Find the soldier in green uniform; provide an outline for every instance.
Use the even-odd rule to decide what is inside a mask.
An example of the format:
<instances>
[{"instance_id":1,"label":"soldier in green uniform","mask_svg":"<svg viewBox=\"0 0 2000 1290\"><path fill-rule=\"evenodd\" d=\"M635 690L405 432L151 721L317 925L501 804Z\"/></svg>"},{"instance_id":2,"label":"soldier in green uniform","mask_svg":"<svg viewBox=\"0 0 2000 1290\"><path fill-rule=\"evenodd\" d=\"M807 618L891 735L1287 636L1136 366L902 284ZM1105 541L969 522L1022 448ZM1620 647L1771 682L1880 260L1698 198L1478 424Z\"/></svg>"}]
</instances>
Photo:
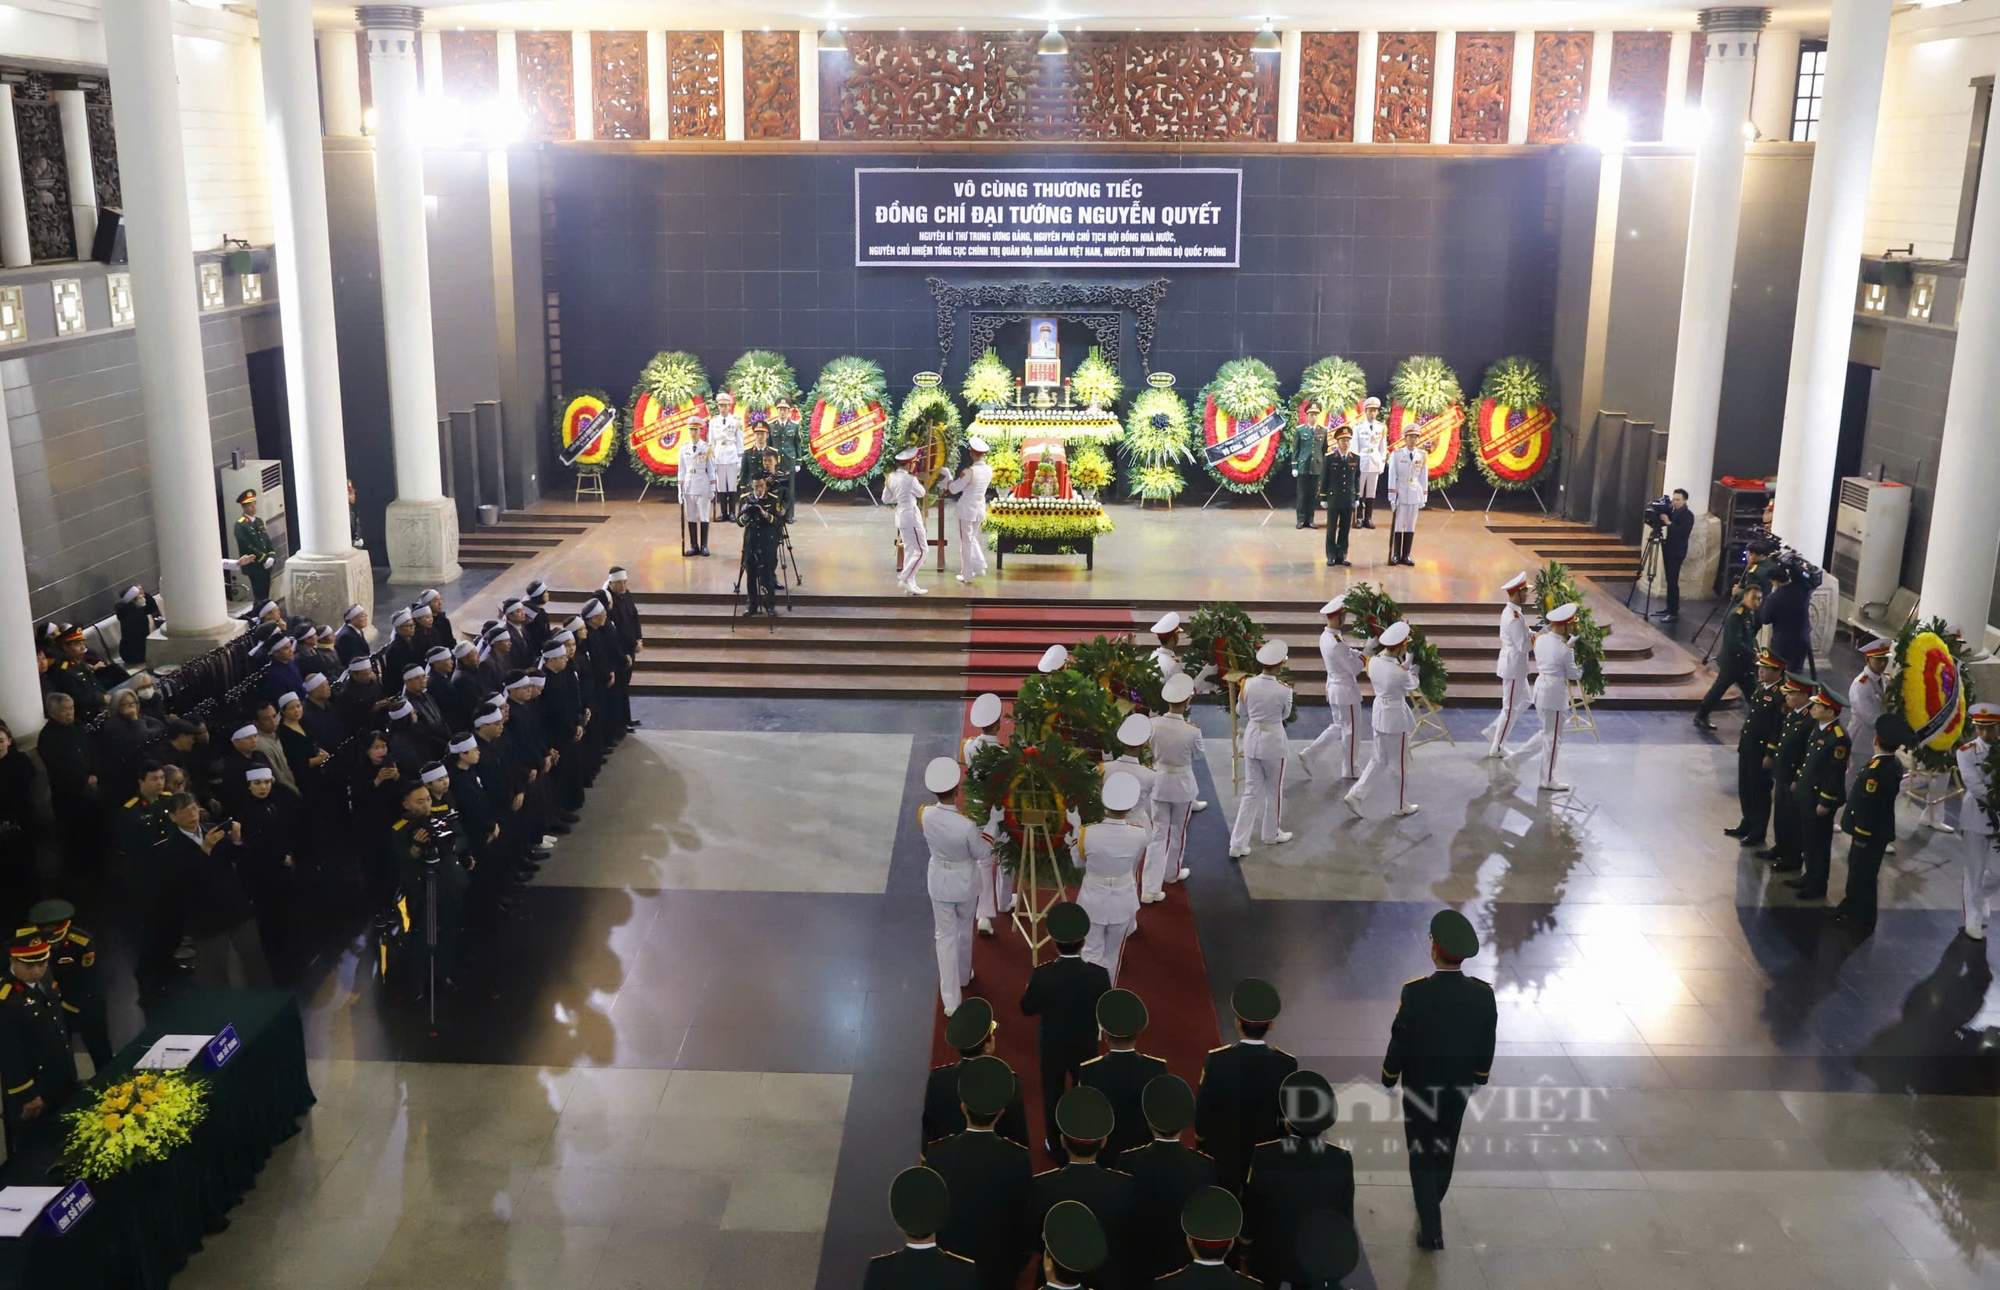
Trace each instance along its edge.
<instances>
[{"instance_id":1,"label":"soldier in green uniform","mask_svg":"<svg viewBox=\"0 0 2000 1290\"><path fill-rule=\"evenodd\" d=\"M1738 791L1741 814L1739 824L1723 831L1747 847L1763 847L1772 808L1772 785L1769 761L1777 745L1786 713L1781 684L1785 675L1785 661L1765 650L1757 658L1757 684L1747 697L1748 708L1738 743Z\"/></svg>"},{"instance_id":2,"label":"soldier in green uniform","mask_svg":"<svg viewBox=\"0 0 2000 1290\"><path fill-rule=\"evenodd\" d=\"M1895 807L1905 770L1896 750L1902 745L1897 733L1878 723L1872 756L1851 785L1839 827L1852 837L1847 857L1848 874L1844 896L1833 912L1838 920L1865 935L1873 932L1877 920L1878 876L1885 850L1895 835Z\"/></svg>"},{"instance_id":3,"label":"soldier in green uniform","mask_svg":"<svg viewBox=\"0 0 2000 1290\"><path fill-rule=\"evenodd\" d=\"M949 1070L955 1074L955 1096L962 1112L963 1130L926 1146L922 1163L944 1179L953 1202L950 1215L935 1235L941 1248L975 1261L982 1290L1012 1290L1029 1252L1023 1236L1032 1184L1032 1168L1027 1148L995 1131L1005 1113L1021 1105L1020 1082L1001 1058L979 1055ZM975 1000L967 999L951 1018L954 1023Z\"/></svg>"},{"instance_id":4,"label":"soldier in green uniform","mask_svg":"<svg viewBox=\"0 0 2000 1290\"><path fill-rule=\"evenodd\" d=\"M1359 492L1360 458L1350 450L1354 434L1351 427L1344 425L1335 430L1333 446L1325 456L1322 490L1327 506L1326 560L1329 566L1347 566L1347 553L1353 515Z\"/></svg>"},{"instance_id":5,"label":"soldier in green uniform","mask_svg":"<svg viewBox=\"0 0 2000 1290\"><path fill-rule=\"evenodd\" d=\"M1442 1249L1441 1204L1451 1181L1459 1131L1472 1089L1488 1083L1495 1053L1498 1007L1490 984L1462 973L1461 964L1478 953L1478 938L1469 920L1454 910L1443 910L1430 922L1434 973L1404 985L1381 1073L1385 1087L1401 1083L1409 1170L1420 1229L1418 1247L1433 1251Z\"/></svg>"},{"instance_id":6,"label":"soldier in green uniform","mask_svg":"<svg viewBox=\"0 0 2000 1290\"><path fill-rule=\"evenodd\" d=\"M48 977L51 946L39 927L17 929L9 947L9 974L0 984L0 1104L4 1105L5 1143L10 1158L18 1155L40 1138L60 1136L64 1130L57 1113L78 1083L61 991Z\"/></svg>"},{"instance_id":7,"label":"soldier in green uniform","mask_svg":"<svg viewBox=\"0 0 2000 1290\"><path fill-rule=\"evenodd\" d=\"M1293 432L1291 446L1293 472L1297 482L1295 529L1316 528L1315 519L1321 493L1324 462L1327 451L1327 433L1325 427L1300 423Z\"/></svg>"},{"instance_id":8,"label":"soldier in green uniform","mask_svg":"<svg viewBox=\"0 0 2000 1290\"><path fill-rule=\"evenodd\" d=\"M419 993L426 988L432 976L446 988L455 988L464 895L470 879L460 857L466 842L455 834L447 841L436 832L429 790L420 782L411 784L402 797L402 816L391 826L386 856L408 903L416 952L412 963ZM435 894L435 909L427 910L427 899ZM427 886L427 879L434 879L434 893Z\"/></svg>"},{"instance_id":9,"label":"soldier in green uniform","mask_svg":"<svg viewBox=\"0 0 2000 1290\"><path fill-rule=\"evenodd\" d=\"M98 972L97 951L93 937L74 925L74 907L66 900L50 898L37 903L29 910L29 921L38 926L51 949L50 978L60 991L71 1028L82 1037L95 1069L102 1072L115 1055L108 1034L108 1012Z\"/></svg>"},{"instance_id":10,"label":"soldier in green uniform","mask_svg":"<svg viewBox=\"0 0 2000 1290\"><path fill-rule=\"evenodd\" d=\"M1219 1187L1209 1186L1195 1193L1184 1206L1178 1221L1193 1261L1159 1280L1159 1284L1172 1290L1252 1290L1266 1283L1231 1269L1226 1262L1232 1246L1242 1230L1244 1219L1243 1208L1232 1194Z\"/></svg>"},{"instance_id":11,"label":"soldier in green uniform","mask_svg":"<svg viewBox=\"0 0 2000 1290\"><path fill-rule=\"evenodd\" d=\"M1757 638L1760 625L1758 614L1763 598L1762 587L1753 584L1745 588L1741 598L1725 617L1716 664L1718 676L1701 701L1694 715L1694 725L1704 730L1715 730L1710 715L1732 686L1742 690L1747 698L1751 692L1748 683L1755 668L1758 653Z\"/></svg>"},{"instance_id":12,"label":"soldier in green uniform","mask_svg":"<svg viewBox=\"0 0 2000 1290\"><path fill-rule=\"evenodd\" d=\"M277 561L277 551L266 530L264 522L258 515L258 493L253 489L246 489L235 498L243 513L234 521L233 532L239 554L237 560L250 584L253 603L260 604L269 599L271 576Z\"/></svg>"},{"instance_id":13,"label":"soldier in green uniform","mask_svg":"<svg viewBox=\"0 0 2000 1290\"><path fill-rule=\"evenodd\" d=\"M944 1179L928 1168L917 1166L903 1170L892 1182L889 1199L891 1217L906 1236L905 1248L872 1258L864 1277L863 1290L975 1290L978 1280L973 1262L939 1248L937 1236L948 1220L952 1205Z\"/></svg>"},{"instance_id":14,"label":"soldier in green uniform","mask_svg":"<svg viewBox=\"0 0 2000 1290\"><path fill-rule=\"evenodd\" d=\"M1098 1220L1110 1250L1101 1267L1088 1281L1094 1290L1117 1290L1133 1283L1138 1263L1136 1244L1137 1187L1130 1175L1104 1167L1097 1157L1114 1128L1114 1113L1108 1100L1096 1090L1078 1085L1062 1095L1057 1108L1057 1122L1067 1162L1033 1177L1030 1199L1030 1216L1041 1224L1060 1202L1082 1202Z\"/></svg>"},{"instance_id":15,"label":"soldier in green uniform","mask_svg":"<svg viewBox=\"0 0 2000 1290\"><path fill-rule=\"evenodd\" d=\"M1114 989L1098 998L1096 1011L1099 1027L1106 1037L1107 1053L1082 1064L1078 1073L1079 1085L1102 1091L1114 1110L1114 1128L1100 1159L1107 1168L1122 1169L1122 1153L1143 1146L1151 1137L1143 1112L1144 1089L1154 1079L1167 1073L1165 1061L1136 1052L1137 1037L1143 1032L1150 1018L1141 998L1128 990Z\"/></svg>"},{"instance_id":16,"label":"soldier in green uniform","mask_svg":"<svg viewBox=\"0 0 2000 1290\"><path fill-rule=\"evenodd\" d=\"M1749 544L1746 552L1748 563L1737 585L1737 595L1739 600L1743 592L1754 586L1764 595L1768 595L1771 587L1771 572L1776 566L1775 556L1776 546L1768 539L1756 539Z\"/></svg>"},{"instance_id":17,"label":"soldier in green uniform","mask_svg":"<svg viewBox=\"0 0 2000 1290\"><path fill-rule=\"evenodd\" d=\"M922 1140L927 1144L964 1131L966 1124L961 1107L960 1082L966 1064L981 1057L994 1055L998 1031L990 1002L977 996L964 998L960 1006L946 1022L946 1043L959 1053L959 1060L931 1070L927 1083L922 1118ZM1029 1142L1023 1095L1017 1086L999 1121L998 1133L1026 1149Z\"/></svg>"},{"instance_id":18,"label":"soldier in green uniform","mask_svg":"<svg viewBox=\"0 0 2000 1290\"><path fill-rule=\"evenodd\" d=\"M1078 1290L1088 1280L1092 1286L1103 1284L1102 1274L1110 1257L1110 1245L1104 1228L1089 1205L1075 1200L1066 1200L1051 1208L1041 1224L1043 1246L1042 1287L1046 1290Z\"/></svg>"},{"instance_id":19,"label":"soldier in green uniform","mask_svg":"<svg viewBox=\"0 0 2000 1290\"><path fill-rule=\"evenodd\" d=\"M1240 1191L1255 1145L1278 1136L1280 1127L1279 1089L1284 1079L1298 1069L1297 1057L1269 1043L1268 1034L1282 1007L1277 988L1257 978L1247 978L1236 986L1230 999L1240 1037L1239 1042L1212 1050L1206 1057L1198 1090L1195 1125L1198 1145L1216 1160L1217 1182L1228 1190Z\"/></svg>"},{"instance_id":20,"label":"soldier in green uniform","mask_svg":"<svg viewBox=\"0 0 2000 1290\"><path fill-rule=\"evenodd\" d=\"M1335 1221L1348 1228L1353 1226L1355 1189L1353 1156L1345 1149L1324 1140L1337 1117L1337 1104L1329 1081L1317 1072L1301 1070L1288 1077L1281 1089L1285 1136L1256 1148L1244 1190L1246 1266L1265 1283L1303 1285L1308 1280L1300 1259L1299 1239L1306 1228Z\"/></svg>"},{"instance_id":21,"label":"soldier in green uniform","mask_svg":"<svg viewBox=\"0 0 2000 1290\"><path fill-rule=\"evenodd\" d=\"M785 506L785 517L788 523L795 521L796 499L796 480L803 453L799 411L791 403L782 400L772 407L766 422L767 434L766 447L779 453L779 475L782 479L782 486L774 486L773 490L782 496Z\"/></svg>"},{"instance_id":22,"label":"soldier in green uniform","mask_svg":"<svg viewBox=\"0 0 2000 1290\"><path fill-rule=\"evenodd\" d=\"M1184 1266L1190 1257L1186 1245L1178 1236L1174 1225L1188 1200L1198 1191L1215 1184L1215 1163L1211 1158L1184 1145L1179 1136L1195 1119L1194 1095L1183 1080L1173 1075L1161 1075L1145 1086L1141 1106L1154 1138L1143 1147L1121 1154L1119 1168L1133 1177L1138 1193L1139 1270L1145 1279L1156 1279Z\"/></svg>"},{"instance_id":23,"label":"soldier in green uniform","mask_svg":"<svg viewBox=\"0 0 2000 1290\"><path fill-rule=\"evenodd\" d=\"M1771 773L1773 846L1755 853L1757 858L1769 861L1775 872L1795 872L1803 867L1799 822L1790 790L1805 757L1807 740L1815 725L1806 711L1815 683L1804 675L1789 672L1781 686L1786 710L1777 739L1766 765Z\"/></svg>"},{"instance_id":24,"label":"soldier in green uniform","mask_svg":"<svg viewBox=\"0 0 2000 1290\"><path fill-rule=\"evenodd\" d=\"M1793 805L1798 817L1804 872L1786 883L1803 900L1823 899L1828 887L1836 812L1846 801L1846 778L1852 743L1839 718L1845 701L1824 684L1816 686L1807 710L1813 724L1806 741L1806 754L1792 786Z\"/></svg>"},{"instance_id":25,"label":"soldier in green uniform","mask_svg":"<svg viewBox=\"0 0 2000 1290\"><path fill-rule=\"evenodd\" d=\"M105 712L108 693L87 658L87 641L81 628L72 626L64 630L57 639L60 656L49 669L46 683L49 690L69 695L75 702L77 723L87 724Z\"/></svg>"}]
</instances>

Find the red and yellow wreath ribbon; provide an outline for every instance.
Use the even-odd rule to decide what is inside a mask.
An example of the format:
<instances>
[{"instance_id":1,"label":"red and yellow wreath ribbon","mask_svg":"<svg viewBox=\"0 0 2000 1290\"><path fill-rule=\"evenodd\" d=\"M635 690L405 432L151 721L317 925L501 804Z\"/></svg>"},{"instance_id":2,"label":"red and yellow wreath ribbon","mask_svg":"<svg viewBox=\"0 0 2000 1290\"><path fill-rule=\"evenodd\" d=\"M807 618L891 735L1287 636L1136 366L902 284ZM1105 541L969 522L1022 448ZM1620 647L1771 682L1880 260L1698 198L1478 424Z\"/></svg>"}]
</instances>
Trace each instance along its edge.
<instances>
[{"instance_id":1,"label":"red and yellow wreath ribbon","mask_svg":"<svg viewBox=\"0 0 2000 1290\"><path fill-rule=\"evenodd\" d=\"M871 403L857 413L840 414L822 400L813 409L808 451L830 478L853 479L864 477L879 461L885 445L888 414L880 404Z\"/></svg>"},{"instance_id":2,"label":"red and yellow wreath ribbon","mask_svg":"<svg viewBox=\"0 0 2000 1290\"><path fill-rule=\"evenodd\" d=\"M1521 483L1533 478L1549 463L1554 447L1555 414L1545 404L1523 409L1513 408L1490 399L1480 401L1475 427L1475 447L1481 462L1494 476L1511 483Z\"/></svg>"},{"instance_id":3,"label":"red and yellow wreath ribbon","mask_svg":"<svg viewBox=\"0 0 2000 1290\"><path fill-rule=\"evenodd\" d=\"M574 398L566 407L561 424L562 446L566 453L575 443L578 435L600 415L608 406L604 400L592 394L582 394ZM579 467L600 467L609 462L616 448L615 427L609 427L599 437L589 451L574 459L572 464Z\"/></svg>"},{"instance_id":4,"label":"red and yellow wreath ribbon","mask_svg":"<svg viewBox=\"0 0 2000 1290\"><path fill-rule=\"evenodd\" d=\"M648 393L641 393L633 403L629 443L634 457L647 472L669 480L677 475L680 449L690 429L708 416L705 401L697 398L670 408Z\"/></svg>"},{"instance_id":5,"label":"red and yellow wreath ribbon","mask_svg":"<svg viewBox=\"0 0 2000 1290\"><path fill-rule=\"evenodd\" d=\"M1940 752L1951 751L1964 735L1966 720L1963 678L1946 642L1934 632L1921 632L1911 639L1900 678L1905 718L1917 737L1918 745Z\"/></svg>"},{"instance_id":6,"label":"red and yellow wreath ribbon","mask_svg":"<svg viewBox=\"0 0 2000 1290\"><path fill-rule=\"evenodd\" d=\"M1462 449L1463 407L1454 403L1438 414L1424 419L1397 402L1392 408L1387 431L1388 445L1393 448L1398 445L1406 433L1414 433L1426 456L1430 475L1433 481L1456 467Z\"/></svg>"},{"instance_id":7,"label":"red and yellow wreath ribbon","mask_svg":"<svg viewBox=\"0 0 2000 1290\"><path fill-rule=\"evenodd\" d=\"M1276 462L1279 431L1275 429L1250 447L1215 464L1213 468L1219 475L1238 484L1260 485ZM1217 406L1212 395L1205 400L1203 419L1204 444L1211 445L1230 439L1241 429L1242 423ZM1274 412L1275 406L1263 410L1256 419L1260 420Z\"/></svg>"}]
</instances>

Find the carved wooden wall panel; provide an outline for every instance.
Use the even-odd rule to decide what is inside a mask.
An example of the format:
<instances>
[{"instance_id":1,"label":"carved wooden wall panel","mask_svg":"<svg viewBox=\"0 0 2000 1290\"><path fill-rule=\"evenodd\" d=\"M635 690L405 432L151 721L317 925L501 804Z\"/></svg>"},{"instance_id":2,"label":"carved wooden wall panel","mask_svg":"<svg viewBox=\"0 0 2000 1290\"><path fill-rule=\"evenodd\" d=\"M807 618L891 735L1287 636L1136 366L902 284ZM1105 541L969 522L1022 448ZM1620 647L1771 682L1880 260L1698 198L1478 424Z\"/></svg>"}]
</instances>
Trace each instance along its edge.
<instances>
[{"instance_id":1,"label":"carved wooden wall panel","mask_svg":"<svg viewBox=\"0 0 2000 1290\"><path fill-rule=\"evenodd\" d=\"M820 100L822 139L1017 139L1029 137L1030 90L1041 71L1034 47L1038 36L1013 33L914 33L849 32L847 58L823 61Z\"/></svg>"},{"instance_id":2,"label":"carved wooden wall panel","mask_svg":"<svg viewBox=\"0 0 2000 1290\"><path fill-rule=\"evenodd\" d=\"M1352 32L1302 32L1298 135L1300 141L1352 142L1354 136L1358 67L1359 35Z\"/></svg>"},{"instance_id":3,"label":"carved wooden wall panel","mask_svg":"<svg viewBox=\"0 0 2000 1290\"><path fill-rule=\"evenodd\" d=\"M1568 143L1580 140L1587 103L1593 35L1587 32L1536 32L1532 70L1528 142L1542 144Z\"/></svg>"},{"instance_id":4,"label":"carved wooden wall panel","mask_svg":"<svg viewBox=\"0 0 2000 1290\"><path fill-rule=\"evenodd\" d=\"M1456 38L1450 138L1453 143L1505 143L1508 137L1515 40L1513 32L1459 32Z\"/></svg>"},{"instance_id":5,"label":"carved wooden wall panel","mask_svg":"<svg viewBox=\"0 0 2000 1290\"><path fill-rule=\"evenodd\" d=\"M1610 105L1624 114L1629 139L1636 142L1656 142L1663 139L1668 89L1668 63L1672 38L1669 32L1614 32L1608 98Z\"/></svg>"},{"instance_id":6,"label":"carved wooden wall panel","mask_svg":"<svg viewBox=\"0 0 2000 1290\"><path fill-rule=\"evenodd\" d=\"M645 32L592 32L591 37L591 75L594 138L601 140L642 139L650 138L647 42Z\"/></svg>"},{"instance_id":7,"label":"carved wooden wall panel","mask_svg":"<svg viewBox=\"0 0 2000 1290\"><path fill-rule=\"evenodd\" d=\"M14 112L32 261L76 259L78 250L69 189L66 153L59 112L48 76L38 71L19 76L12 75Z\"/></svg>"},{"instance_id":8,"label":"carved wooden wall panel","mask_svg":"<svg viewBox=\"0 0 2000 1290\"><path fill-rule=\"evenodd\" d=\"M575 139L574 71L572 37L570 32L518 32L516 38L520 106L527 117L529 137L544 140Z\"/></svg>"},{"instance_id":9,"label":"carved wooden wall panel","mask_svg":"<svg viewBox=\"0 0 2000 1290\"><path fill-rule=\"evenodd\" d=\"M123 203L111 93L108 84L99 82L86 88L85 95L87 123L97 205L123 209Z\"/></svg>"},{"instance_id":10,"label":"carved wooden wall panel","mask_svg":"<svg viewBox=\"0 0 2000 1290\"><path fill-rule=\"evenodd\" d=\"M1706 59L1706 32L1696 31L1690 35L1689 59L1685 95L1686 105L1691 108L1698 107L1701 101Z\"/></svg>"},{"instance_id":11,"label":"carved wooden wall panel","mask_svg":"<svg viewBox=\"0 0 2000 1290\"><path fill-rule=\"evenodd\" d=\"M1382 32L1378 38L1376 97L1374 105L1374 142L1430 142L1436 38L1435 32Z\"/></svg>"},{"instance_id":12,"label":"carved wooden wall panel","mask_svg":"<svg viewBox=\"0 0 2000 1290\"><path fill-rule=\"evenodd\" d=\"M721 140L725 138L722 32L667 32L669 136L678 139L702 139Z\"/></svg>"},{"instance_id":13,"label":"carved wooden wall panel","mask_svg":"<svg viewBox=\"0 0 2000 1290\"><path fill-rule=\"evenodd\" d=\"M750 140L797 140L801 131L799 34L795 31L744 32L744 136Z\"/></svg>"},{"instance_id":14,"label":"carved wooden wall panel","mask_svg":"<svg viewBox=\"0 0 2000 1290\"><path fill-rule=\"evenodd\" d=\"M1249 49L1253 36L1244 33L1176 33L1086 33L1070 38L1069 72L1075 77L1078 100L1077 137L1102 140L1276 141L1277 57L1258 57Z\"/></svg>"},{"instance_id":15,"label":"carved wooden wall panel","mask_svg":"<svg viewBox=\"0 0 2000 1290\"><path fill-rule=\"evenodd\" d=\"M460 102L495 101L500 94L497 33L492 31L440 31L444 90Z\"/></svg>"}]
</instances>

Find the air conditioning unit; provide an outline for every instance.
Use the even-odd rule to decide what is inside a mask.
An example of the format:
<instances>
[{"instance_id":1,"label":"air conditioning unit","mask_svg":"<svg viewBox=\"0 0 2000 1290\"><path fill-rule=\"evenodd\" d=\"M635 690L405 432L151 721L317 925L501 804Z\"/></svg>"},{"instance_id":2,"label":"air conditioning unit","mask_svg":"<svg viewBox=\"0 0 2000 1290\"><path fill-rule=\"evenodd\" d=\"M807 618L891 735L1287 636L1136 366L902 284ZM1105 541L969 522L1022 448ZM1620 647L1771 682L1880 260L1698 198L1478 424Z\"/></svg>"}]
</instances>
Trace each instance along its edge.
<instances>
[{"instance_id":1,"label":"air conditioning unit","mask_svg":"<svg viewBox=\"0 0 2000 1290\"><path fill-rule=\"evenodd\" d=\"M259 494L259 515L265 522L266 530L282 559L290 554L283 483L284 469L281 460L247 459L235 466L225 465L218 468L218 476L228 555L233 558L240 555L234 537L234 520L241 513L234 499L244 490L253 489Z\"/></svg>"},{"instance_id":2,"label":"air conditioning unit","mask_svg":"<svg viewBox=\"0 0 2000 1290\"><path fill-rule=\"evenodd\" d=\"M1848 476L1840 481L1831 570L1855 606L1889 602L1898 588L1905 543L1909 527L1912 491L1906 484Z\"/></svg>"}]
</instances>

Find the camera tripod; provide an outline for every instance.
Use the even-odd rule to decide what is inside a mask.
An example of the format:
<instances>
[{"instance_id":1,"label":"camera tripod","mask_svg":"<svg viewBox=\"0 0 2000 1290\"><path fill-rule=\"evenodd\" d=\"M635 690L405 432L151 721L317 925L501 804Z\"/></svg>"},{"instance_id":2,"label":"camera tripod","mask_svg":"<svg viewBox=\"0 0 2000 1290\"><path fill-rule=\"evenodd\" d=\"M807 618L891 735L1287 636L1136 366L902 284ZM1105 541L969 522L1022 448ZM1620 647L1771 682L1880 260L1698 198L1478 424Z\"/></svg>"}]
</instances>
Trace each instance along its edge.
<instances>
[{"instance_id":1,"label":"camera tripod","mask_svg":"<svg viewBox=\"0 0 2000 1290\"><path fill-rule=\"evenodd\" d=\"M1653 533L1647 537L1642 552L1641 565L1633 586L1629 589L1624 603L1627 610L1631 609L1634 595L1641 587L1645 587L1643 618L1652 619L1653 585L1659 573L1663 540L1659 534Z\"/></svg>"},{"instance_id":2,"label":"camera tripod","mask_svg":"<svg viewBox=\"0 0 2000 1290\"><path fill-rule=\"evenodd\" d=\"M786 613L792 612L793 606L791 593L794 586L803 587L803 578L796 557L796 553L787 527L780 535L773 569L775 589L783 591ZM745 540L739 548L739 564L732 592L731 632L735 631L737 621L744 613L742 598L743 582L747 571L747 530ZM775 632L775 615L769 628Z\"/></svg>"}]
</instances>

